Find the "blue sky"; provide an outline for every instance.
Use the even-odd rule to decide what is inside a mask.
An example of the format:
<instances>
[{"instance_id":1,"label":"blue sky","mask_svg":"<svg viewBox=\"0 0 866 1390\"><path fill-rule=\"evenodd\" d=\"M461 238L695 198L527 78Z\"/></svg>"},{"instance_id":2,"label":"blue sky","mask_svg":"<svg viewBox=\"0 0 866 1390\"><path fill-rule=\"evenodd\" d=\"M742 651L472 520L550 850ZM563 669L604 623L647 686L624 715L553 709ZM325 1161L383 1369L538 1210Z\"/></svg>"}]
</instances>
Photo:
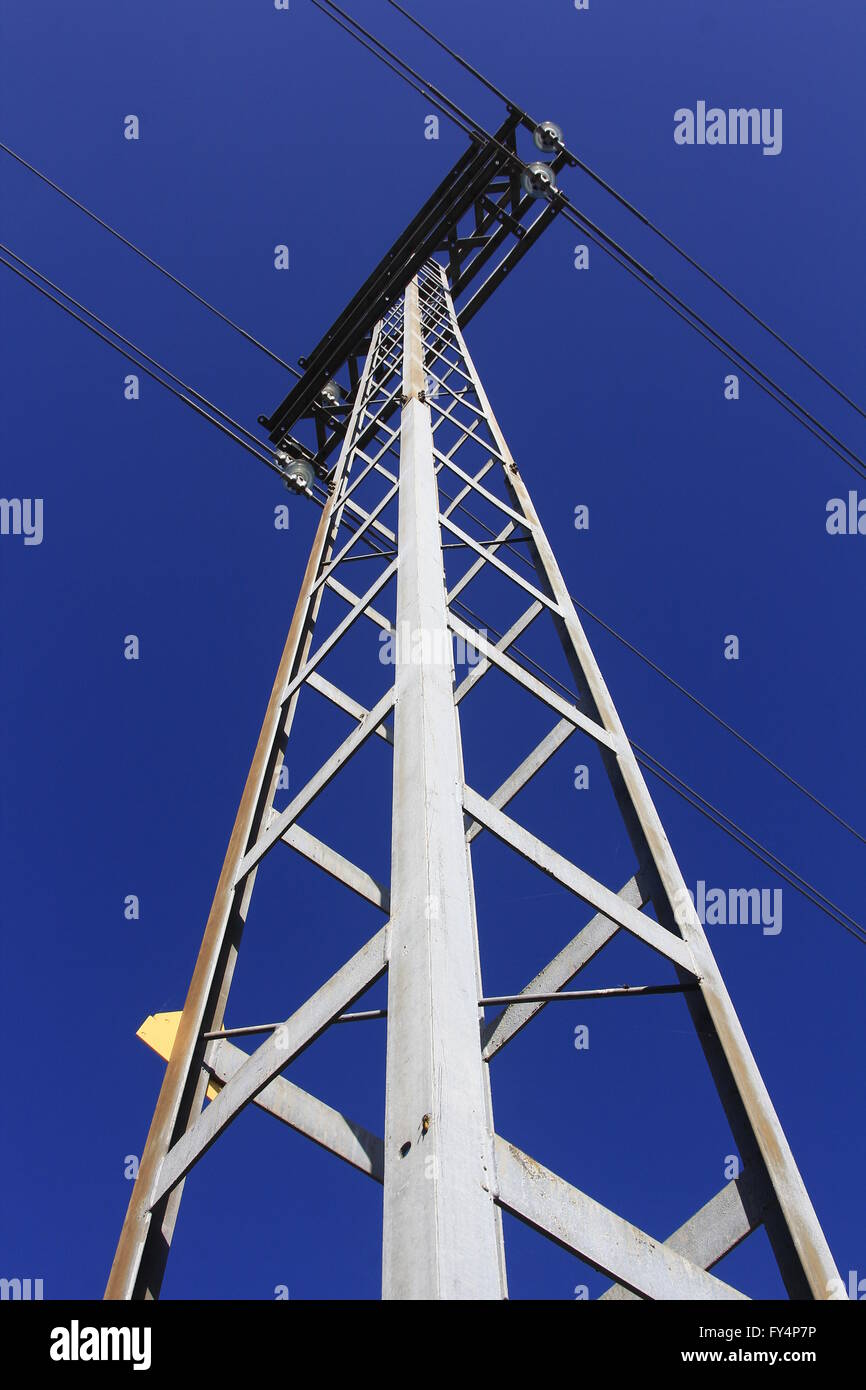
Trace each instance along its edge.
<instances>
[{"instance_id":1,"label":"blue sky","mask_svg":"<svg viewBox=\"0 0 866 1390\"><path fill-rule=\"evenodd\" d=\"M134 1036L145 1015L181 1006L313 532L315 509L293 500L288 533L273 529L280 488L264 468L145 378L139 402L123 400L124 361L4 270L3 496L44 498L43 544L0 536L2 659L3 1022L6 1056L0 1273L43 1278L46 1297L100 1297L129 1195L124 1158L141 1151L163 1068ZM745 380L739 402L723 400L724 361L596 250L585 273L572 267L577 233L560 220L468 329L469 346L573 592L865 833L862 596L866 537L826 535L826 504L858 484L845 467ZM91 0L87 25L67 4L8 2L3 14L1 137L291 362L311 347L463 149L465 137L443 121L438 142L423 139L428 106L305 2L126 6ZM439 2L425 17L532 113L560 122L570 145L858 399L863 396L862 148L852 113L866 54L863 9L853 1L618 4ZM660 998L551 1008L495 1060L492 1091L498 1131L654 1235L665 1236L722 1186L732 1144L682 1002ZM785 886L783 931L710 926L709 937L841 1270L866 1276L866 1231L856 1192L866 1156L861 1091L863 947ZM381 1190L263 1114L244 1113L187 1182L164 1296L267 1299L283 1284L295 1299L379 1296ZM286 394L286 374L5 156L1 160L3 241L250 427ZM590 622L587 629L630 735L850 912L859 917L866 850ZM367 931L352 900L287 853L257 888L228 1019L234 1025L286 1016ZM581 906L482 839L475 855L485 990L516 990L579 929ZM859 419L574 170L562 177L570 196L862 452ZM574 791L570 743L540 780L534 811L589 870L617 888L632 870L603 796ZM384 1030L334 1029L293 1067L290 1075L374 1130L382 1127ZM767 871L658 784L651 786L688 884L778 888ZM676 146L673 112L698 102L783 109L784 150ZM568 1299L582 1282L596 1295L607 1282L512 1220L506 1224L511 1296ZM497 104L378 0L360 16L492 127ZM387 813L359 786L322 804L320 823L375 864L387 853ZM528 750L517 704L505 700L484 722L467 707L465 737L487 735L503 777ZM781 1289L761 1232L717 1269L757 1298ZM586 985L618 983L634 957L601 956L585 974ZM140 636L141 660L122 659L127 633ZM124 921L126 894L141 897L140 921ZM291 270L273 269L277 243L290 246ZM589 1051L572 1046L577 1022L590 1025ZM122 138L127 114L140 116L140 140ZM729 633L740 636L740 660L722 657ZM572 526L577 504L591 509L587 532ZM368 749L367 782L388 771Z\"/></svg>"}]
</instances>

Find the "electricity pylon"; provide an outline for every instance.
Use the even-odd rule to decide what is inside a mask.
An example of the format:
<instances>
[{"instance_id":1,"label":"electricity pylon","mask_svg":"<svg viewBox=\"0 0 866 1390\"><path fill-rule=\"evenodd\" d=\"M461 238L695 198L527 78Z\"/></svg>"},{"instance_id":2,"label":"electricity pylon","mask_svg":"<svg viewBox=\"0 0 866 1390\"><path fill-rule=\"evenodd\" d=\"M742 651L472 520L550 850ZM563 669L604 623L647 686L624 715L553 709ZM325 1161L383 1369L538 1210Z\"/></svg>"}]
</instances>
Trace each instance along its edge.
<instances>
[{"instance_id":1,"label":"electricity pylon","mask_svg":"<svg viewBox=\"0 0 866 1390\"><path fill-rule=\"evenodd\" d=\"M158 1297L186 1174L248 1103L254 1103L383 1184L383 1297L390 1299L500 1299L508 1296L501 1211L510 1212L613 1279L607 1298L740 1299L746 1296L708 1271L762 1224L791 1298L846 1297L833 1259L636 760L532 502L466 348L443 268L429 260L374 327L182 1015L150 1022L146 1035L167 1059L167 1069L107 1288L107 1298ZM634 991L624 986L587 994L682 993L745 1168L667 1239L653 1238L508 1143L494 1128L489 1069L498 1051L550 1004L569 997L568 983L620 933L643 944L647 961L662 959L676 982ZM322 986L248 1054L231 1040L246 1029L225 1029L226 1005L257 875L288 846L381 911L385 924ZM471 845L480 834L494 837L589 906L595 915L518 995L485 1002L476 921ZM637 861L633 876L616 892L532 833L506 810L567 739L588 738L600 754ZM369 1133L282 1075L290 1063L387 972L385 1137ZM384 885L300 824L308 808L369 739L392 749L390 885ZM464 776L460 709L469 692L498 672L552 720L550 731L495 792L485 797ZM350 731L282 810L273 803L301 701L327 701L348 719ZM358 630L369 632L370 658L381 656L381 633L392 643L393 664L373 661L387 687L364 705L324 673L335 653ZM555 626L576 691L566 695L516 644L544 621ZM495 632L467 620L463 593L483 580L520 605L515 619ZM321 618L325 592L344 606L332 625ZM504 1005L490 1020L484 1003ZM363 558L365 583L353 579Z\"/></svg>"}]
</instances>

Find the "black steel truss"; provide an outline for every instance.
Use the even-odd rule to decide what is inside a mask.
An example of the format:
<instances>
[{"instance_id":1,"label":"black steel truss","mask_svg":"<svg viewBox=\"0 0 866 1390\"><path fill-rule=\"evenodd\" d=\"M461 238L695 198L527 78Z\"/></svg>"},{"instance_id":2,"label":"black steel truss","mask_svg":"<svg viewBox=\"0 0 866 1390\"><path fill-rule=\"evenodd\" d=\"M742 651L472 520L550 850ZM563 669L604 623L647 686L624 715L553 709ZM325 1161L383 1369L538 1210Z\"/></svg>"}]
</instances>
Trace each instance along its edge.
<instances>
[{"instance_id":1,"label":"black steel truss","mask_svg":"<svg viewBox=\"0 0 866 1390\"><path fill-rule=\"evenodd\" d=\"M523 189L521 178L525 165L516 148L519 128L535 129L526 114L513 106L493 139L476 138L307 358L298 359L305 373L270 417L258 417L274 445L313 460L320 478L329 476L328 458L343 439L373 327L424 264L435 255L445 257L450 289L461 327L469 321L497 289L560 211L558 200L540 203ZM548 162L553 173L574 160L562 149ZM307 422L308 444L291 433L301 421Z\"/></svg>"}]
</instances>

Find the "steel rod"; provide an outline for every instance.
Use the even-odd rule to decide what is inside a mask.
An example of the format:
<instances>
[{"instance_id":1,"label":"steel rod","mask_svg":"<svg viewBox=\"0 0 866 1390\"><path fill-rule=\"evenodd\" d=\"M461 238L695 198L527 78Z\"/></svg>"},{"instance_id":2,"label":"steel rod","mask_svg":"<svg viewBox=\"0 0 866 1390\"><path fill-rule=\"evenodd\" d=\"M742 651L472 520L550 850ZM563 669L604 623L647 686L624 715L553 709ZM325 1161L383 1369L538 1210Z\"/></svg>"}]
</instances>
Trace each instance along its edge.
<instances>
[{"instance_id":1,"label":"steel rod","mask_svg":"<svg viewBox=\"0 0 866 1390\"><path fill-rule=\"evenodd\" d=\"M481 1007L488 1006L582 1000L598 998L619 997L634 995L640 996L681 993L698 988L696 983L648 986L631 986L579 991L562 991L550 993L530 993L485 997L478 1002Z\"/></svg>"},{"instance_id":2,"label":"steel rod","mask_svg":"<svg viewBox=\"0 0 866 1390\"><path fill-rule=\"evenodd\" d=\"M202 1035L205 1041L213 1041L229 1039L234 1037L251 1036L273 1032L284 1024L280 1022L266 1024L254 1025L206 1033ZM387 1010L380 1009L345 1013L334 1019L334 1023L344 1023L387 1018Z\"/></svg>"}]
</instances>

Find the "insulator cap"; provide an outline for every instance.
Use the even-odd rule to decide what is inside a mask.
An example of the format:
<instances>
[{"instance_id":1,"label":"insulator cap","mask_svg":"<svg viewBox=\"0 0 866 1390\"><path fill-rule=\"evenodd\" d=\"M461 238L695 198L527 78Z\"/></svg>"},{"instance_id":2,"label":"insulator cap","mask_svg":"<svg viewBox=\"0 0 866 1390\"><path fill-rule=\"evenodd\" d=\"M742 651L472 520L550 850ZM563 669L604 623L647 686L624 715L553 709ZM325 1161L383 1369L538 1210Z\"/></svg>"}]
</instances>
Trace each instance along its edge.
<instances>
[{"instance_id":1,"label":"insulator cap","mask_svg":"<svg viewBox=\"0 0 866 1390\"><path fill-rule=\"evenodd\" d=\"M278 450L276 456L278 463L282 466L284 482L289 491L301 493L305 493L309 491L315 478L315 470L312 462L304 458L296 458L282 450Z\"/></svg>"},{"instance_id":2,"label":"insulator cap","mask_svg":"<svg viewBox=\"0 0 866 1390\"><path fill-rule=\"evenodd\" d=\"M522 185L526 193L533 197L550 197L558 191L554 174L550 167L542 162L537 162L525 167L521 179Z\"/></svg>"},{"instance_id":3,"label":"insulator cap","mask_svg":"<svg viewBox=\"0 0 866 1390\"><path fill-rule=\"evenodd\" d=\"M535 128L533 135L534 141L537 147L542 153L549 154L553 153L560 149L564 143L563 132L557 124L551 121L544 121Z\"/></svg>"}]
</instances>

